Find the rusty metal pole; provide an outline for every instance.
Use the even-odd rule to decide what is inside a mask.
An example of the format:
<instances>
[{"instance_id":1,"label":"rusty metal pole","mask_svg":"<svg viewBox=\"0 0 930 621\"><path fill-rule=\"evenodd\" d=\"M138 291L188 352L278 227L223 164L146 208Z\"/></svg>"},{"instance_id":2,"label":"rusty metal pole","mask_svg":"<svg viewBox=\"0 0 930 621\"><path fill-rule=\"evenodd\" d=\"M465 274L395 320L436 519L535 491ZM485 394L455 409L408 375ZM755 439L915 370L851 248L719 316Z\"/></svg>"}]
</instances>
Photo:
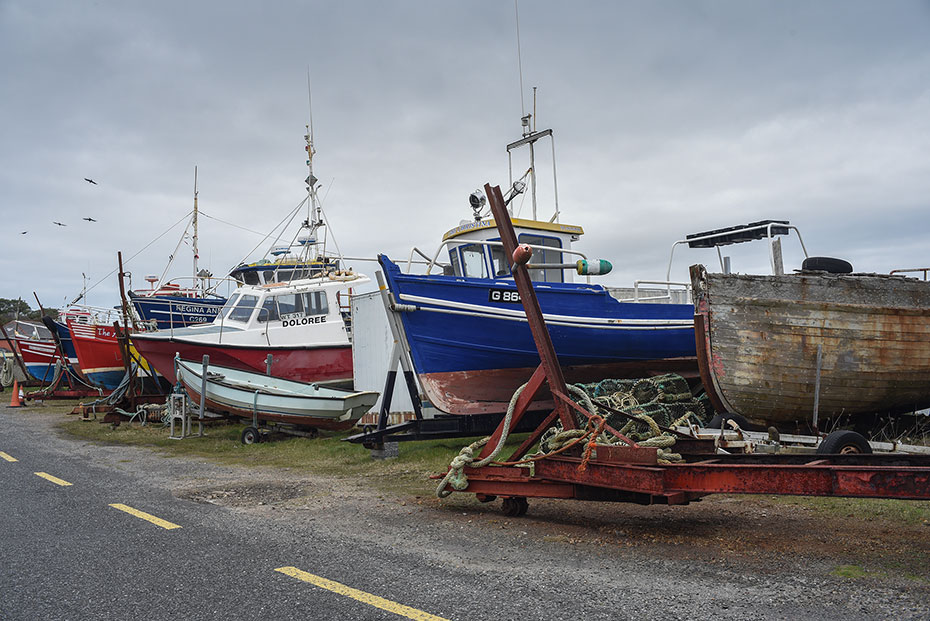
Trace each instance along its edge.
<instances>
[{"instance_id":1,"label":"rusty metal pole","mask_svg":"<svg viewBox=\"0 0 930 621\"><path fill-rule=\"evenodd\" d=\"M121 251L118 251L119 281L119 286L121 301L121 305L124 325L128 334L129 330L129 321L130 315L128 311L128 303L126 299L126 295L124 283L124 278L125 274L123 269L123 265ZM134 316L132 319L132 325L134 331L136 328Z\"/></svg>"},{"instance_id":2,"label":"rusty metal pole","mask_svg":"<svg viewBox=\"0 0 930 621\"><path fill-rule=\"evenodd\" d=\"M542 314L526 265L532 253L528 246L518 246L516 235L499 186L492 187L486 183L485 190L501 239L527 319L541 362L517 402L510 425L514 428L545 381L553 394L554 410L565 429L575 429L576 425L574 417L567 406L557 393L568 394L563 375ZM504 432L503 421L480 453L482 458L491 452Z\"/></svg>"}]
</instances>

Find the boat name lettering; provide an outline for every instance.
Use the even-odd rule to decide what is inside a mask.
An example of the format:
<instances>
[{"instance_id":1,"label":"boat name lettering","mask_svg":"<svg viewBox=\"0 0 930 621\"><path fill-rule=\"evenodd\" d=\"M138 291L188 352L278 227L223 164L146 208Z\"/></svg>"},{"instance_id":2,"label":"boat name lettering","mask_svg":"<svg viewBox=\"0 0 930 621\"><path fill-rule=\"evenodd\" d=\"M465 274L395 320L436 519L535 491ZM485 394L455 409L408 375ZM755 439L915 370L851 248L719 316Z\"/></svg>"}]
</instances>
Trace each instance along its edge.
<instances>
[{"instance_id":1,"label":"boat name lettering","mask_svg":"<svg viewBox=\"0 0 930 621\"><path fill-rule=\"evenodd\" d=\"M305 317L298 319L293 319L282 321L282 327L288 327L300 325L315 324L325 323L326 319L326 315L319 315L321 316Z\"/></svg>"},{"instance_id":2,"label":"boat name lettering","mask_svg":"<svg viewBox=\"0 0 930 621\"><path fill-rule=\"evenodd\" d=\"M519 291L504 289L489 289L489 302L506 303L511 303L520 304L521 302Z\"/></svg>"},{"instance_id":3,"label":"boat name lettering","mask_svg":"<svg viewBox=\"0 0 930 621\"><path fill-rule=\"evenodd\" d=\"M176 312L185 313L204 313L216 315L218 311L218 307L201 306L178 304L174 304L172 309Z\"/></svg>"}]
</instances>

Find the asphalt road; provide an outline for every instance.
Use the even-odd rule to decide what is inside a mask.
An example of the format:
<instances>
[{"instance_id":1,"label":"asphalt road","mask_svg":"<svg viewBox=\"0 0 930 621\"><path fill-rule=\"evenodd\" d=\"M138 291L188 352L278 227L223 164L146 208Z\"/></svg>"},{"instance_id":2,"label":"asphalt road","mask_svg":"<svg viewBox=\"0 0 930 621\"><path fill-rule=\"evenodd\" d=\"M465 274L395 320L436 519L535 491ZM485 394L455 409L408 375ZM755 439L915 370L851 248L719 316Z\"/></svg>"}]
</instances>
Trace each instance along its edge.
<instances>
[{"instance_id":1,"label":"asphalt road","mask_svg":"<svg viewBox=\"0 0 930 621\"><path fill-rule=\"evenodd\" d=\"M645 557L636 553L553 544L524 531L473 525L468 516L418 516L413 508L390 502L348 505L323 503L319 510L266 519L254 512L185 499L172 492L172 480L242 474L191 460L161 457L145 449L102 447L66 438L55 432L50 416L0 409L0 621L70 619L527 619L918 618L928 610L922 593L911 595L890 589L869 591L804 576L752 576L739 569Z\"/></svg>"},{"instance_id":2,"label":"asphalt road","mask_svg":"<svg viewBox=\"0 0 930 621\"><path fill-rule=\"evenodd\" d=\"M154 473L107 468L85 455L71 456L50 445L45 431L30 429L27 418L0 410L0 451L18 461L12 462L0 454L0 548L2 559L0 618L4 621L50 619L397 619L396 611L418 618L461 616L445 594L449 590L443 584L457 582L437 568L422 569L399 548L391 557L369 555L367 550L313 528L295 532L267 528L253 519L214 505L180 500L159 486L148 483ZM322 588L276 570L290 567L340 584ZM122 504L180 527L166 528L109 505ZM387 601L374 602L396 612L389 612L357 599L376 594ZM46 473L72 485L60 485L34 473Z\"/></svg>"}]
</instances>

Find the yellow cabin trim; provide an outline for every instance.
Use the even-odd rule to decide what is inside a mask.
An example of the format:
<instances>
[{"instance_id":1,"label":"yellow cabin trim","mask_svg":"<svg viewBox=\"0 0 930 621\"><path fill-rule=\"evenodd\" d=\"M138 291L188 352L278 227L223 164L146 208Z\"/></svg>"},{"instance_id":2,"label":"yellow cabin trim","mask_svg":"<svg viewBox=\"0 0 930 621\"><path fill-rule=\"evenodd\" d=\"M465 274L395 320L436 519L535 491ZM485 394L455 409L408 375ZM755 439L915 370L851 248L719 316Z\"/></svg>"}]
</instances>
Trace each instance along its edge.
<instances>
[{"instance_id":1,"label":"yellow cabin trim","mask_svg":"<svg viewBox=\"0 0 930 621\"><path fill-rule=\"evenodd\" d=\"M515 228L580 235L584 233L582 227L568 224L543 222L532 220L528 220L517 218L510 218ZM464 224L447 231L443 236L442 241L449 240L469 232L497 228L494 219L488 219Z\"/></svg>"}]
</instances>

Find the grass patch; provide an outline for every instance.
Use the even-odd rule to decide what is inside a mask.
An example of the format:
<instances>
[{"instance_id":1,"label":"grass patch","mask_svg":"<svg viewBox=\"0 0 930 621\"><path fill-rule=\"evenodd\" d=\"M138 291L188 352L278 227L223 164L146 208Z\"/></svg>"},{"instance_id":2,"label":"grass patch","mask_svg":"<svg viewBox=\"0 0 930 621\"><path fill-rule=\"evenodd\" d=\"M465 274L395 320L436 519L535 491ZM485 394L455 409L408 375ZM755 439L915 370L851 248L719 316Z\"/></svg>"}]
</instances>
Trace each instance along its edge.
<instances>
[{"instance_id":1,"label":"grass patch","mask_svg":"<svg viewBox=\"0 0 930 621\"><path fill-rule=\"evenodd\" d=\"M159 425L122 424L115 428L105 424L72 420L61 424L60 428L69 435L94 442L154 448L169 456L184 456L206 458L219 463L255 467L288 468L294 471L349 478L364 481L386 491L419 495L431 495L437 483L428 479L430 475L444 472L459 450L478 438L461 438L400 443L399 457L387 460L374 460L363 446L341 441L353 432L323 432L315 439L275 435L270 442L243 446L240 435L245 426L240 424L208 426L205 437L193 437L182 440L169 439L169 430ZM508 443L516 446L522 440L522 436L509 438Z\"/></svg>"},{"instance_id":2,"label":"grass patch","mask_svg":"<svg viewBox=\"0 0 930 621\"><path fill-rule=\"evenodd\" d=\"M834 576L850 579L859 579L867 577L871 574L859 565L842 565L833 569L830 573Z\"/></svg>"},{"instance_id":3,"label":"grass patch","mask_svg":"<svg viewBox=\"0 0 930 621\"><path fill-rule=\"evenodd\" d=\"M777 504L786 504L805 508L816 513L827 517L845 519L853 518L870 521L882 521L891 524L906 524L910 525L925 524L930 528L930 501L916 501L889 499L841 498L833 497L792 497L772 497L772 501Z\"/></svg>"}]
</instances>

